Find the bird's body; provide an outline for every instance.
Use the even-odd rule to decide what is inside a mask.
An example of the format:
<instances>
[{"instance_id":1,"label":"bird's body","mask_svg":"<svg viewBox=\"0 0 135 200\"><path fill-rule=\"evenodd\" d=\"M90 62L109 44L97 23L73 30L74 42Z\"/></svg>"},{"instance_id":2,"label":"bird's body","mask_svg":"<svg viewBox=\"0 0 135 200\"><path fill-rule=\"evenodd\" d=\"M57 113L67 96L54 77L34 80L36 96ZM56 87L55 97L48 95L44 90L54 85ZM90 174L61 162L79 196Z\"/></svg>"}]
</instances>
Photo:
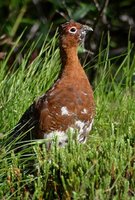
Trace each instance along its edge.
<instances>
[{"instance_id":1,"label":"bird's body","mask_svg":"<svg viewBox=\"0 0 135 200\"><path fill-rule=\"evenodd\" d=\"M37 99L28 109L23 115L14 131L14 138L21 132L28 131L24 139L30 139L30 134L32 139L38 138L42 139L43 138L52 139L56 135L58 138L59 145L62 146L68 141L67 131L74 128L78 130L78 135L77 137L79 142L84 142L86 138L92 127L93 120L95 111L95 107L92 88L84 71L79 61L77 53L77 48L81 40L83 40L85 36L88 27L84 25L71 21L70 22L63 24L60 29L60 51L61 57L62 67L60 75L58 79L50 89L42 96Z\"/></svg>"}]
</instances>

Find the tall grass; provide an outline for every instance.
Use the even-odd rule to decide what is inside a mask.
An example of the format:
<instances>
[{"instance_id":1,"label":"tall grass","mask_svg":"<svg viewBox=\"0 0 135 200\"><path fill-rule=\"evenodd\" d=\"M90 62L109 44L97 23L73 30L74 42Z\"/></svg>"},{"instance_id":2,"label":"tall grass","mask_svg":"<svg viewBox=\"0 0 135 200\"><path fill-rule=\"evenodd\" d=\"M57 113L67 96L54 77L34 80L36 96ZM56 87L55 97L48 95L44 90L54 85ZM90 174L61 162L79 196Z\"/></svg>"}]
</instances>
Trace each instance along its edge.
<instances>
[{"instance_id":1,"label":"tall grass","mask_svg":"<svg viewBox=\"0 0 135 200\"><path fill-rule=\"evenodd\" d=\"M92 200L97 199L101 200L104 199L135 199L135 192L134 188L135 184L135 168L134 164L135 156L134 148L135 132L135 86L132 79L135 71L135 57L132 50L133 46L129 43L127 50L124 54L116 58L109 58L109 38L107 48L103 50L101 48L99 53L96 67L98 71L94 86L95 90L94 93L96 104L96 114L94 126L89 136L87 143L83 145L79 144L72 140L72 135L69 133L69 144L64 148L57 148L57 140L48 153L46 149L44 140L33 141L32 145L27 149L15 155L13 150L8 150L2 145L6 137L10 131L15 125L23 113L32 102L35 99L49 89L56 79L60 69L59 51L56 47L56 43L57 35L49 42L45 42L37 58L31 63L29 63L31 53L36 47L38 43L33 43L31 47L23 59L18 69L13 73L9 71L7 74L7 60L0 63L0 91L1 95L0 102L0 132L3 133L4 139L1 139L0 160L0 199L51 199L72 199L77 200L88 199ZM16 67L18 61L14 61L13 67ZM118 65L119 60L123 61Z\"/></svg>"}]
</instances>

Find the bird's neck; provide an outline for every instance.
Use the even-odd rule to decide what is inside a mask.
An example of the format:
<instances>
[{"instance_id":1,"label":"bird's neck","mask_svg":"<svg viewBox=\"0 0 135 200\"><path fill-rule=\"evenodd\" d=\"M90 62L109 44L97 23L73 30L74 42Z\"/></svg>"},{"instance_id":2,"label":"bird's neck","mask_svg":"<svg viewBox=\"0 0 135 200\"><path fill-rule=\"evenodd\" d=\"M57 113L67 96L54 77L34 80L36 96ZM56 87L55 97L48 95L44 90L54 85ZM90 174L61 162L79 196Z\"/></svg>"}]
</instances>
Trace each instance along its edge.
<instances>
[{"instance_id":1,"label":"bird's neck","mask_svg":"<svg viewBox=\"0 0 135 200\"><path fill-rule=\"evenodd\" d=\"M72 47L70 48L60 48L61 59L62 65L62 74L66 74L65 73L69 75L73 73L74 71L78 70L78 67L80 67L80 62L78 58L77 49L77 47Z\"/></svg>"}]
</instances>

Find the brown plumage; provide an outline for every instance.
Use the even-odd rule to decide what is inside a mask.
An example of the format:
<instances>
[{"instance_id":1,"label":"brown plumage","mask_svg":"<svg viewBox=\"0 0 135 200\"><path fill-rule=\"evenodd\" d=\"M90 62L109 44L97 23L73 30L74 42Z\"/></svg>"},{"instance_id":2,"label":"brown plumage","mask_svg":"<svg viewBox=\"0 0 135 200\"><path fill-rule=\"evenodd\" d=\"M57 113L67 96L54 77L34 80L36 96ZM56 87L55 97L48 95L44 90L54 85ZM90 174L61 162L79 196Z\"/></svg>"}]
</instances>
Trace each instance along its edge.
<instances>
[{"instance_id":1,"label":"brown plumage","mask_svg":"<svg viewBox=\"0 0 135 200\"><path fill-rule=\"evenodd\" d=\"M60 75L58 79L54 84L43 96L38 98L28 109L23 115L18 124L14 130L12 134L15 138L16 136L27 131L29 131L22 140L40 138L40 139L45 138L50 139L57 134L58 138L59 145L63 146L68 140L67 133L66 133L68 129L76 128L78 130L78 134L77 138L79 142L84 142L87 136L91 129L95 112L95 108L92 88L84 71L79 61L77 53L77 48L79 44L85 37L87 30L93 30L89 27L73 21L71 21L61 25L59 29L60 39L60 53L62 66Z\"/></svg>"}]
</instances>

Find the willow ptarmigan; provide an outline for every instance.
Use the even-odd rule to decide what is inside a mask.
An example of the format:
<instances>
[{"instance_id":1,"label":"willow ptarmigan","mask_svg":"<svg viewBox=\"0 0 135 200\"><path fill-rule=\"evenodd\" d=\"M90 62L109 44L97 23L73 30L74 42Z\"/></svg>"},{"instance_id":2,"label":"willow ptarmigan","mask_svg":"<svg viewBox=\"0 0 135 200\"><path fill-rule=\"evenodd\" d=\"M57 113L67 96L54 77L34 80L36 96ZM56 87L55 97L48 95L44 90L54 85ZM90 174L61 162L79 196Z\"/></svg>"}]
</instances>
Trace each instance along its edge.
<instances>
[{"instance_id":1,"label":"willow ptarmigan","mask_svg":"<svg viewBox=\"0 0 135 200\"><path fill-rule=\"evenodd\" d=\"M68 141L68 135L67 133L69 129L77 129L77 139L80 143L85 141L92 127L95 110L95 107L92 89L87 77L80 63L78 58L77 51L78 46L84 39L87 31L92 30L92 28L73 21L69 21L69 22L62 24L59 29L60 50L61 62L62 65L60 74L57 81L54 84L49 90L35 101L26 111L23 115L15 128L12 133L13 139L25 132L27 132L22 140L37 139L48 139L51 141L54 136L56 136L59 145L64 146Z\"/></svg>"}]
</instances>

